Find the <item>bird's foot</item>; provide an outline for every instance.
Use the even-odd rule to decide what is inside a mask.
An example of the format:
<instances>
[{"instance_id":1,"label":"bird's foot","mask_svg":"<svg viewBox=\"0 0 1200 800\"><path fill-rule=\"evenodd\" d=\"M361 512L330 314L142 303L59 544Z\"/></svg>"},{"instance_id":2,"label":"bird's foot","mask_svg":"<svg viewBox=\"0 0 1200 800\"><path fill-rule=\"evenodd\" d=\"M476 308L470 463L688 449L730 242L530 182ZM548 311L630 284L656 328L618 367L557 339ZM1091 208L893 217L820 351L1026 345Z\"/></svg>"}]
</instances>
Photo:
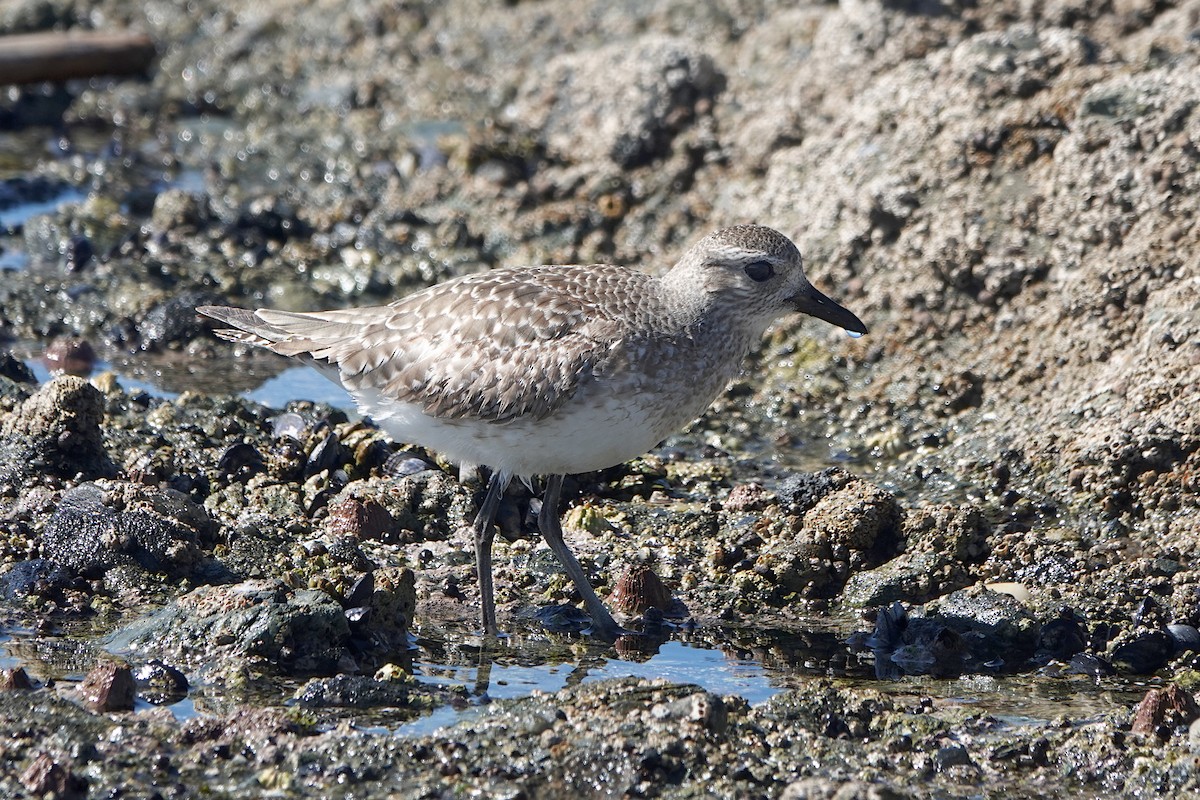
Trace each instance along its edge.
<instances>
[{"instance_id":1,"label":"bird's foot","mask_svg":"<svg viewBox=\"0 0 1200 800\"><path fill-rule=\"evenodd\" d=\"M620 625L610 616L605 613L604 618L593 617L591 626L583 630L584 634L596 639L611 643L623 636L636 635L636 632L625 628Z\"/></svg>"}]
</instances>

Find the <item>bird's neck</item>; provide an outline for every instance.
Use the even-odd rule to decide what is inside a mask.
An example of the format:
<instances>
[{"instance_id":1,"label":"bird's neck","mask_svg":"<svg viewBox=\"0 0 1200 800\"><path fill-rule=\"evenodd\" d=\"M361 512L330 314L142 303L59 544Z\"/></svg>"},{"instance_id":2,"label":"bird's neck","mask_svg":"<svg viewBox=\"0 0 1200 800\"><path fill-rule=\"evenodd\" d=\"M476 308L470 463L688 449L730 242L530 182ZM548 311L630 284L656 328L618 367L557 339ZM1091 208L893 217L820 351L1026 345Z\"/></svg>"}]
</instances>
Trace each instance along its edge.
<instances>
[{"instance_id":1,"label":"bird's neck","mask_svg":"<svg viewBox=\"0 0 1200 800\"><path fill-rule=\"evenodd\" d=\"M670 320L669 325L663 327L672 331L674 336L689 341L702 348L717 348L724 352L737 351L744 355L757 345L773 318L755 315L747 316L744 309L722 302L719 295L701 290L695 282L672 280L673 272L658 279L660 304L663 316Z\"/></svg>"},{"instance_id":2,"label":"bird's neck","mask_svg":"<svg viewBox=\"0 0 1200 800\"><path fill-rule=\"evenodd\" d=\"M656 279L661 313L670 320L672 328L682 333L686 333L709 324L717 310L714 296L701 288L697 282L689 280L677 268Z\"/></svg>"}]
</instances>

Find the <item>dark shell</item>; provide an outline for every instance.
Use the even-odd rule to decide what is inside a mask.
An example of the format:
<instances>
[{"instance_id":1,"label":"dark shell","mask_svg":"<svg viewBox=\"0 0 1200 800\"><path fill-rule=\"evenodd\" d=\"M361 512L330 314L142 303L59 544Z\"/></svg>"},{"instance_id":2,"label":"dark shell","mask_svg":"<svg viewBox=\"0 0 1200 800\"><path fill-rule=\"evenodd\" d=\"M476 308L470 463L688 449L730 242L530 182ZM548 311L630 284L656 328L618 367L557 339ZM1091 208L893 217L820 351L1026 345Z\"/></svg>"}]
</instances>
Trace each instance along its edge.
<instances>
[{"instance_id":1,"label":"dark shell","mask_svg":"<svg viewBox=\"0 0 1200 800\"><path fill-rule=\"evenodd\" d=\"M393 477L404 477L435 468L433 465L407 451L398 451L390 456L384 463L382 467L383 474Z\"/></svg>"},{"instance_id":2,"label":"dark shell","mask_svg":"<svg viewBox=\"0 0 1200 800\"><path fill-rule=\"evenodd\" d=\"M1086 648L1086 632L1078 621L1071 617L1064 616L1048 621L1041 629L1038 645L1038 651L1058 660L1065 660L1070 658Z\"/></svg>"},{"instance_id":3,"label":"dark shell","mask_svg":"<svg viewBox=\"0 0 1200 800\"><path fill-rule=\"evenodd\" d=\"M346 608L363 607L370 605L375 589L374 572L367 572L356 580L347 594L344 605Z\"/></svg>"},{"instance_id":4,"label":"dark shell","mask_svg":"<svg viewBox=\"0 0 1200 800\"><path fill-rule=\"evenodd\" d=\"M1171 638L1175 645L1177 652L1200 652L1200 630L1189 624L1173 623L1166 626L1167 633Z\"/></svg>"},{"instance_id":5,"label":"dark shell","mask_svg":"<svg viewBox=\"0 0 1200 800\"><path fill-rule=\"evenodd\" d=\"M1131 639L1119 645L1112 651L1111 661L1119 667L1135 674L1150 674L1164 666L1175 651L1174 642L1167 633L1160 631L1149 631L1136 635Z\"/></svg>"},{"instance_id":6,"label":"dark shell","mask_svg":"<svg viewBox=\"0 0 1200 800\"><path fill-rule=\"evenodd\" d=\"M1084 653L1078 653L1069 661L1069 672L1097 677L1110 676L1116 673L1115 668L1106 660L1092 654Z\"/></svg>"},{"instance_id":7,"label":"dark shell","mask_svg":"<svg viewBox=\"0 0 1200 800\"><path fill-rule=\"evenodd\" d=\"M218 471L227 475L238 475L249 476L260 472L265 469L264 461L260 453L251 445L247 443L238 443L228 448L222 455L217 466Z\"/></svg>"},{"instance_id":8,"label":"dark shell","mask_svg":"<svg viewBox=\"0 0 1200 800\"><path fill-rule=\"evenodd\" d=\"M324 438L313 450L310 454L305 469L305 474L309 476L340 467L346 459L345 449L341 444L337 434L331 431Z\"/></svg>"},{"instance_id":9,"label":"dark shell","mask_svg":"<svg viewBox=\"0 0 1200 800\"><path fill-rule=\"evenodd\" d=\"M371 608L364 606L359 606L346 609L344 613L348 624L352 627L360 627L365 625L370 621L371 615Z\"/></svg>"},{"instance_id":10,"label":"dark shell","mask_svg":"<svg viewBox=\"0 0 1200 800\"><path fill-rule=\"evenodd\" d=\"M63 242L60 247L64 260L64 267L71 272L79 271L91 263L95 255L94 248L91 241L86 236L76 235Z\"/></svg>"}]
</instances>

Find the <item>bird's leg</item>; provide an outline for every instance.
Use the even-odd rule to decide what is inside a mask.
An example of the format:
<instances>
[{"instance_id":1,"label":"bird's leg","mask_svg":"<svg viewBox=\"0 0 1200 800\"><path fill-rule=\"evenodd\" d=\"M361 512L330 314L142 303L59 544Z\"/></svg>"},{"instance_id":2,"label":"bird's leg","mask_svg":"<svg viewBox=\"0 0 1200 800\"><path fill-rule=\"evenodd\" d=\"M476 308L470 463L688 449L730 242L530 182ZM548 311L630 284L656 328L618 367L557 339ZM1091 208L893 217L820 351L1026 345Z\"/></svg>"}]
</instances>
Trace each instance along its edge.
<instances>
[{"instance_id":1,"label":"bird's leg","mask_svg":"<svg viewBox=\"0 0 1200 800\"><path fill-rule=\"evenodd\" d=\"M496 470L491 476L484 501L481 505L473 523L479 589L481 598L483 628L485 636L495 636L499 633L496 621L491 556L493 539L495 532L493 523L499 507L501 499L509 483L511 475Z\"/></svg>"},{"instance_id":2,"label":"bird's leg","mask_svg":"<svg viewBox=\"0 0 1200 800\"><path fill-rule=\"evenodd\" d=\"M564 476L555 475L549 477L538 520L538 525L544 539L555 554L583 599L586 609L592 620L592 635L607 641L614 641L622 630L612 617L591 586L579 563L565 543L558 513L559 499Z\"/></svg>"}]
</instances>

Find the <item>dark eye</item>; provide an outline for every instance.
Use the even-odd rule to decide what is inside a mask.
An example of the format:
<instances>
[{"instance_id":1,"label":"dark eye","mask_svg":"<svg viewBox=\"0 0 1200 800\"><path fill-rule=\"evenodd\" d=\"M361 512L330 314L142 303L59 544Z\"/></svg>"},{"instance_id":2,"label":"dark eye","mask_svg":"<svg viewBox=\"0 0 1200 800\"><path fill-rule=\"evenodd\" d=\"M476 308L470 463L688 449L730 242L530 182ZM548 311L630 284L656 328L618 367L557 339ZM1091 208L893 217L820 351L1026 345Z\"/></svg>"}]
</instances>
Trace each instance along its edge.
<instances>
[{"instance_id":1,"label":"dark eye","mask_svg":"<svg viewBox=\"0 0 1200 800\"><path fill-rule=\"evenodd\" d=\"M745 274L752 280L756 282L762 282L767 280L774 275L774 270L772 265L766 261L754 261L744 267Z\"/></svg>"}]
</instances>

